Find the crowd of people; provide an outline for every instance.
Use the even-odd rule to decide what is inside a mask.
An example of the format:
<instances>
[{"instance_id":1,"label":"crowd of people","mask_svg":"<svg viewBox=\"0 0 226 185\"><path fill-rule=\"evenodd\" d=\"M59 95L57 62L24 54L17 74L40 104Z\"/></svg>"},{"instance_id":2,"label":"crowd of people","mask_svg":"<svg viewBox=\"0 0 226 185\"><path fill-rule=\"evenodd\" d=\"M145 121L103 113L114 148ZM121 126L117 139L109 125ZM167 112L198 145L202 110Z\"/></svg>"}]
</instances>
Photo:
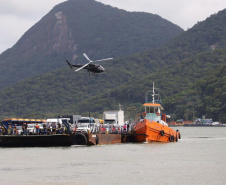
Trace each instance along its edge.
<instances>
[{"instance_id":1,"label":"crowd of people","mask_svg":"<svg viewBox=\"0 0 226 185\"><path fill-rule=\"evenodd\" d=\"M50 123L50 122L39 124L38 123L34 124L35 123L28 124L25 122L20 126L13 126L9 125L7 129L1 125L0 126L0 135L43 135L58 134L62 134L66 133L67 128L63 125L59 123ZM107 133L112 134L129 133L133 131L133 125L128 123L125 123L125 124L121 126L108 124L101 124L96 127L91 127L90 129L90 133ZM70 132L75 133L77 128L78 127L73 128L75 129L70 128Z\"/></svg>"},{"instance_id":2,"label":"crowd of people","mask_svg":"<svg viewBox=\"0 0 226 185\"><path fill-rule=\"evenodd\" d=\"M104 124L100 124L97 128L98 129L92 128L91 129L91 133L100 133L105 134L103 133L107 134L106 133L110 134L114 134L129 133L133 132L133 124L125 123L125 124L121 126L120 125L106 124L108 125Z\"/></svg>"},{"instance_id":3,"label":"crowd of people","mask_svg":"<svg viewBox=\"0 0 226 185\"><path fill-rule=\"evenodd\" d=\"M0 125L0 135L37 135L44 135L57 134L61 134L65 133L66 129L67 128L63 126L59 123L48 123L50 122L44 123L35 123L31 123L27 124L25 121L22 125L23 126L14 126L8 125L8 128L6 128L2 125Z\"/></svg>"},{"instance_id":4,"label":"crowd of people","mask_svg":"<svg viewBox=\"0 0 226 185\"><path fill-rule=\"evenodd\" d=\"M10 124L7 130L5 127L1 126L0 127L0 135L17 135L18 133L18 131L16 126L12 127Z\"/></svg>"}]
</instances>

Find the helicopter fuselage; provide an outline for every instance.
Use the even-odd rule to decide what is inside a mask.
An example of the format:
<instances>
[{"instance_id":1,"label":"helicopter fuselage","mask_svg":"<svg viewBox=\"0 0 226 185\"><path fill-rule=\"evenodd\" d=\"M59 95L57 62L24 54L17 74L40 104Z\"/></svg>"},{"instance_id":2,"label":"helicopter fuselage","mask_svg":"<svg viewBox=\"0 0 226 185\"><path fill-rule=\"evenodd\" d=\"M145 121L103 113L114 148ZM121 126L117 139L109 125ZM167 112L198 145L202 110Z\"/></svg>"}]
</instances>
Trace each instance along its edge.
<instances>
[{"instance_id":1,"label":"helicopter fuselage","mask_svg":"<svg viewBox=\"0 0 226 185\"><path fill-rule=\"evenodd\" d=\"M98 64L90 64L87 66L83 68L90 72L96 73L100 73L104 72L105 69L100 65Z\"/></svg>"}]
</instances>

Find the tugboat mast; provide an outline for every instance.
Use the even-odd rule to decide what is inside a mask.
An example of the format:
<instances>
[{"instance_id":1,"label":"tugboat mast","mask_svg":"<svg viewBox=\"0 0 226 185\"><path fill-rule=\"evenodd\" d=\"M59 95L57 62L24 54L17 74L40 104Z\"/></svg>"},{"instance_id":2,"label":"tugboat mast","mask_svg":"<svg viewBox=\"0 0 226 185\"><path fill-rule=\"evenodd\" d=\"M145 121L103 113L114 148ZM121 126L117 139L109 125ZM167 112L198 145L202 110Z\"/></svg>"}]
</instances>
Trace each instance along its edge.
<instances>
[{"instance_id":1,"label":"tugboat mast","mask_svg":"<svg viewBox=\"0 0 226 185\"><path fill-rule=\"evenodd\" d=\"M152 103L155 103L154 98L155 94L154 89L154 81L153 83L153 92L152 96L153 98Z\"/></svg>"}]
</instances>

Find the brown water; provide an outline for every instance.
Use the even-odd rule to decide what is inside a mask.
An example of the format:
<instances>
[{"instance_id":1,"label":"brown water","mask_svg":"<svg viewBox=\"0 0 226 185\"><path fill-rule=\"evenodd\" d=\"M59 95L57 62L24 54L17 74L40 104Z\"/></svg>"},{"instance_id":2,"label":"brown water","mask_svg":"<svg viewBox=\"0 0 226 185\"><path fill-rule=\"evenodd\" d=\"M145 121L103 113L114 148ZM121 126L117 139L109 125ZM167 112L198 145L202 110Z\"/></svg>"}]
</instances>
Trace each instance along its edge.
<instances>
[{"instance_id":1,"label":"brown water","mask_svg":"<svg viewBox=\"0 0 226 185\"><path fill-rule=\"evenodd\" d=\"M120 184L124 185L135 185L139 184L144 185L169 185L173 184L184 185L220 185L225 184L226 178L226 128L190 127L173 128L181 130L182 139L177 143L121 144L94 146L89 147L85 146L60 147L38 148L0 148L0 185L15 185L13 184L26 185L30 184L35 185L41 184L44 185L69 185L73 184L84 185L102 185L111 184L116 185Z\"/></svg>"}]
</instances>

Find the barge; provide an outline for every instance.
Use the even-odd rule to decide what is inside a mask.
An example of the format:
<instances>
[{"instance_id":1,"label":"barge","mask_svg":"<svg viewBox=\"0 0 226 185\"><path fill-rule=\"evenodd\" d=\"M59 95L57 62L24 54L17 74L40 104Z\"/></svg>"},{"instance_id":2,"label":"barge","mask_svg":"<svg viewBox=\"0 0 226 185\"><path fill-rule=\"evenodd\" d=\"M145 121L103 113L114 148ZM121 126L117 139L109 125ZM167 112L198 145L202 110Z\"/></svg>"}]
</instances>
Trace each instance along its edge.
<instances>
[{"instance_id":1,"label":"barge","mask_svg":"<svg viewBox=\"0 0 226 185\"><path fill-rule=\"evenodd\" d=\"M61 146L82 145L89 145L87 146L94 145L113 144L125 142L124 138L125 136L121 134L112 134L90 133L76 133L74 134L65 134L43 135L1 135L0 138L0 147L40 147Z\"/></svg>"},{"instance_id":2,"label":"barge","mask_svg":"<svg viewBox=\"0 0 226 185\"><path fill-rule=\"evenodd\" d=\"M68 134L57 134L55 135L1 135L0 138L0 147L37 147L56 146L69 146L73 144L73 136L72 136Z\"/></svg>"}]
</instances>

